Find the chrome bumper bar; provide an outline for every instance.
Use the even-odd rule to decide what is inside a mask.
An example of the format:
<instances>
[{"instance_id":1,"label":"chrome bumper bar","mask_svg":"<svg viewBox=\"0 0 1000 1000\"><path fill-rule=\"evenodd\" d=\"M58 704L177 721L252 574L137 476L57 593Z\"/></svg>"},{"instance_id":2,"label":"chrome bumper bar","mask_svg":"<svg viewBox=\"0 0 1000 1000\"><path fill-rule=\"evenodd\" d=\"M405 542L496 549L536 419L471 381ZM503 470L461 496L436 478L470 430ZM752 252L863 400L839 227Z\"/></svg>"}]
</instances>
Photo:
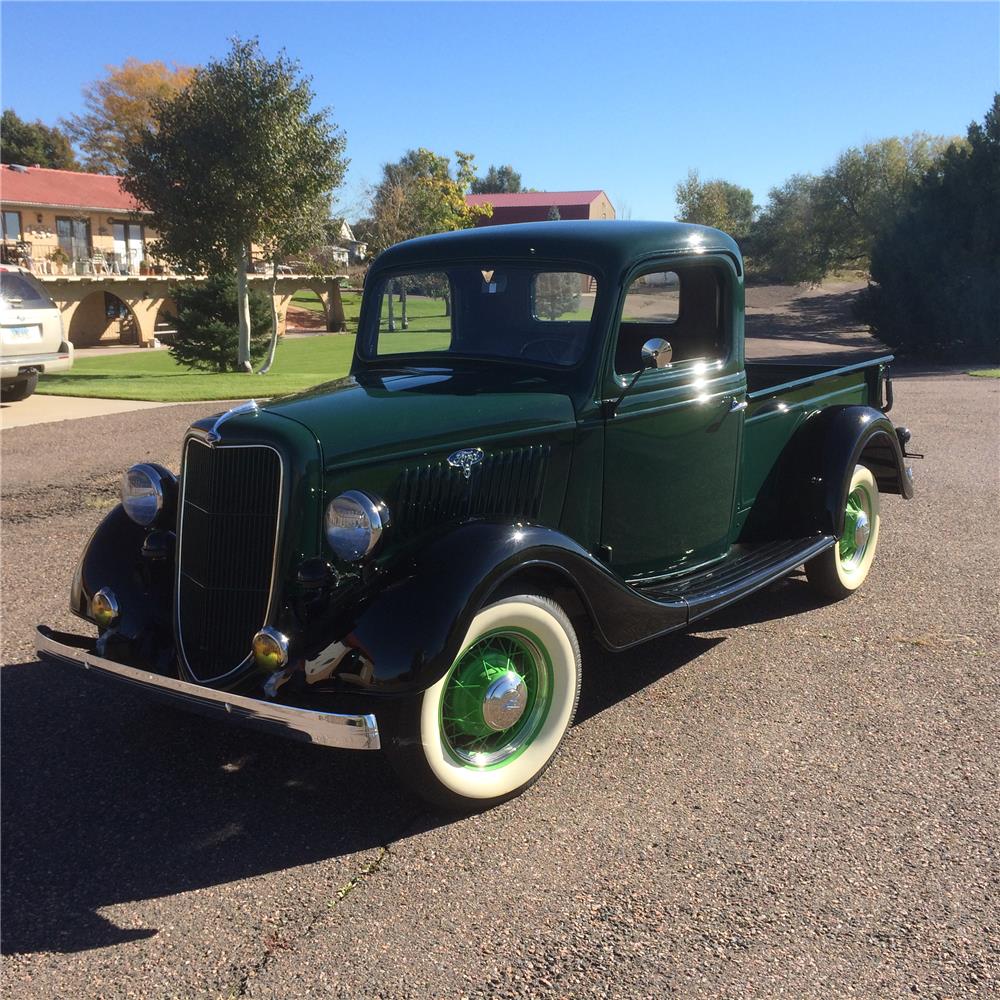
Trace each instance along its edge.
<instances>
[{"instance_id":1,"label":"chrome bumper bar","mask_svg":"<svg viewBox=\"0 0 1000 1000\"><path fill-rule=\"evenodd\" d=\"M41 657L78 666L88 671L108 676L140 689L153 696L192 711L217 717L224 717L285 736L325 746L364 750L380 750L380 738L375 716L338 714L294 707L221 691L121 664L101 657L85 648L62 640L75 638L39 625L36 630L36 650Z\"/></svg>"}]
</instances>

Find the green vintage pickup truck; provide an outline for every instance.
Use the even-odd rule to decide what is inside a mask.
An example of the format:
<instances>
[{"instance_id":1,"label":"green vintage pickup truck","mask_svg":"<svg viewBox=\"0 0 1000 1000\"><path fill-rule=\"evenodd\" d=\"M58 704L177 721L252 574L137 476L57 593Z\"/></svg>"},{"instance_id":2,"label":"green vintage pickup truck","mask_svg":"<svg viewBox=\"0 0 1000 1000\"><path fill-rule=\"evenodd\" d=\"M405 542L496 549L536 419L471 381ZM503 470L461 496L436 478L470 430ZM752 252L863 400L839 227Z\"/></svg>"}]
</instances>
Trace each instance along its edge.
<instances>
[{"instance_id":1,"label":"green vintage pickup truck","mask_svg":"<svg viewBox=\"0 0 1000 1000\"><path fill-rule=\"evenodd\" d=\"M408 241L381 254L367 277L351 375L296 396L244 405L194 424L185 438L180 481L159 464L136 465L124 474L121 502L98 527L81 560L71 590L71 610L97 626L97 640L38 627L38 652L197 709L328 746L386 750L403 779L428 799L448 807L482 808L520 793L545 770L572 723L585 673L577 637L584 629L615 651L674 632L801 567L822 597L842 599L864 583L879 543L880 493L912 496L906 430L890 423L889 356L840 367L744 361L744 268L736 243L720 231L689 225L615 222L555 222L477 229Z\"/></svg>"}]
</instances>

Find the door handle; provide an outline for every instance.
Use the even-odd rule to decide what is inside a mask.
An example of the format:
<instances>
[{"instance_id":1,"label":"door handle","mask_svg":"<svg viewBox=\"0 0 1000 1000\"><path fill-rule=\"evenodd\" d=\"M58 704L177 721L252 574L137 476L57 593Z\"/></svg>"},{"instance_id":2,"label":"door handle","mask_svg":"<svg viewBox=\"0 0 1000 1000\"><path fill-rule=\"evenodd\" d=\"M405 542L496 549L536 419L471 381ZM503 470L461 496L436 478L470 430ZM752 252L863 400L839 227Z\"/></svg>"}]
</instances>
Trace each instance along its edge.
<instances>
[{"instance_id":1,"label":"door handle","mask_svg":"<svg viewBox=\"0 0 1000 1000\"><path fill-rule=\"evenodd\" d=\"M745 400L739 401L734 396L731 400L731 404L729 410L730 413L737 412L747 409L749 403Z\"/></svg>"}]
</instances>

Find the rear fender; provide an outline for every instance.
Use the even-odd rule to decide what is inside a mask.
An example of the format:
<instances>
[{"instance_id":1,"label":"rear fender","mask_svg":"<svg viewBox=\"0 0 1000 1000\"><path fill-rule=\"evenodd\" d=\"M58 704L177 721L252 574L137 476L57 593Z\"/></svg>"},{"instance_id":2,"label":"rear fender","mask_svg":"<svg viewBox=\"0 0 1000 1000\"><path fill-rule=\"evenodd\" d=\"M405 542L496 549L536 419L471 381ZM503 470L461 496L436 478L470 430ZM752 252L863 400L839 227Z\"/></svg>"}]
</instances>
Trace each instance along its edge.
<instances>
[{"instance_id":1,"label":"rear fender","mask_svg":"<svg viewBox=\"0 0 1000 1000\"><path fill-rule=\"evenodd\" d=\"M913 496L912 482L894 425L879 409L861 405L829 407L817 413L802 425L792 442L792 467L786 470L786 489L782 493L793 502L798 511L789 520L798 521L802 534L831 534L838 538L843 533L848 489L854 467L861 463L871 469L880 492L900 495L907 499Z\"/></svg>"},{"instance_id":2,"label":"rear fender","mask_svg":"<svg viewBox=\"0 0 1000 1000\"><path fill-rule=\"evenodd\" d=\"M574 541L552 529L533 525L473 521L457 526L396 568L359 610L346 641L371 664L371 688L388 691L423 690L442 678L454 661L476 613L500 591L509 593L522 573L536 581L540 574L575 591L594 625L597 637L606 648L621 649L685 625L688 611L683 600L664 605L641 596Z\"/></svg>"}]
</instances>

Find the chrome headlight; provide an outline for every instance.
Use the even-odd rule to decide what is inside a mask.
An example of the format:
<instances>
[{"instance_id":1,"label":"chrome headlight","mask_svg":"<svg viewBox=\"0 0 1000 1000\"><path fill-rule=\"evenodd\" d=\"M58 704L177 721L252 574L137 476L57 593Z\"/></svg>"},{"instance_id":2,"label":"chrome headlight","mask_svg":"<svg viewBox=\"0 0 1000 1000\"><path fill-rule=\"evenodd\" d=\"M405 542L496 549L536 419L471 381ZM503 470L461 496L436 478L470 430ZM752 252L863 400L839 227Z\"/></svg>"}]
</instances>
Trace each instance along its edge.
<instances>
[{"instance_id":1,"label":"chrome headlight","mask_svg":"<svg viewBox=\"0 0 1000 1000\"><path fill-rule=\"evenodd\" d=\"M144 527L151 527L159 518L168 516L173 506L176 490L176 479L169 471L157 465L144 463L133 466L127 470L123 477L121 489L121 502L126 513L134 522Z\"/></svg>"},{"instance_id":2,"label":"chrome headlight","mask_svg":"<svg viewBox=\"0 0 1000 1000\"><path fill-rule=\"evenodd\" d=\"M325 530L328 543L338 559L348 562L358 561L369 555L378 544L384 530L389 524L389 513L383 502L358 491L348 491L336 497L327 507L325 517Z\"/></svg>"}]
</instances>

